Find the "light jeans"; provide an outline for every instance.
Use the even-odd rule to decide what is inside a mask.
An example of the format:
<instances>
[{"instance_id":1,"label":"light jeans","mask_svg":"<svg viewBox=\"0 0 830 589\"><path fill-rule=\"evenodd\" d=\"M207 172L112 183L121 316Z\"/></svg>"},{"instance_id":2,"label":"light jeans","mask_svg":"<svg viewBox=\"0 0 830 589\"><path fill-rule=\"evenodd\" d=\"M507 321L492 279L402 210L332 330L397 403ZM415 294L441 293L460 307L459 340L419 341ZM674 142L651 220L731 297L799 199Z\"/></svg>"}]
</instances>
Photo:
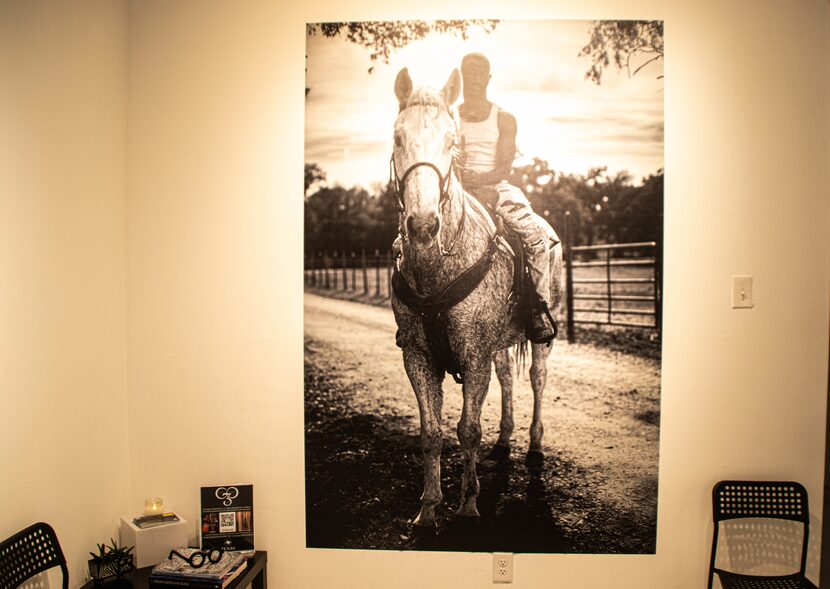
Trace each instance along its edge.
<instances>
[{"instance_id":1,"label":"light jeans","mask_svg":"<svg viewBox=\"0 0 830 589\"><path fill-rule=\"evenodd\" d=\"M521 189L503 181L494 187L498 192L498 200L496 204L496 212L503 221L508 230L520 236L526 253L526 263L532 284L539 300L551 307L550 280L550 245L558 241L550 225L533 211L529 202Z\"/></svg>"}]
</instances>

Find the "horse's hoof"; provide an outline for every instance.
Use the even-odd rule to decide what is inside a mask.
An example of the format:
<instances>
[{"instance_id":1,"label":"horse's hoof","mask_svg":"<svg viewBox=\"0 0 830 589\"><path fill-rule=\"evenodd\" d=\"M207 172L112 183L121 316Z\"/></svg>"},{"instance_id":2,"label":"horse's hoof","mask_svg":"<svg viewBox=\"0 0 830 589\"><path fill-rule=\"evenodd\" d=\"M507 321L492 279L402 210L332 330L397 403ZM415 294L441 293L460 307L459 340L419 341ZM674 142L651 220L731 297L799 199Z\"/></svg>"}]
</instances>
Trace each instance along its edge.
<instances>
[{"instance_id":1,"label":"horse's hoof","mask_svg":"<svg viewBox=\"0 0 830 589\"><path fill-rule=\"evenodd\" d=\"M414 529L422 528L423 529L432 529L436 528L437 524L434 515L428 515L421 512L416 518L413 522Z\"/></svg>"},{"instance_id":2,"label":"horse's hoof","mask_svg":"<svg viewBox=\"0 0 830 589\"><path fill-rule=\"evenodd\" d=\"M537 468L542 467L544 463L544 453L539 450L532 449L528 451L526 458L526 465L530 467Z\"/></svg>"},{"instance_id":3,"label":"horse's hoof","mask_svg":"<svg viewBox=\"0 0 830 589\"><path fill-rule=\"evenodd\" d=\"M487 459L494 460L499 462L503 462L509 460L510 456L510 446L502 444L497 444L493 446L493 447L489 454L488 453Z\"/></svg>"}]
</instances>

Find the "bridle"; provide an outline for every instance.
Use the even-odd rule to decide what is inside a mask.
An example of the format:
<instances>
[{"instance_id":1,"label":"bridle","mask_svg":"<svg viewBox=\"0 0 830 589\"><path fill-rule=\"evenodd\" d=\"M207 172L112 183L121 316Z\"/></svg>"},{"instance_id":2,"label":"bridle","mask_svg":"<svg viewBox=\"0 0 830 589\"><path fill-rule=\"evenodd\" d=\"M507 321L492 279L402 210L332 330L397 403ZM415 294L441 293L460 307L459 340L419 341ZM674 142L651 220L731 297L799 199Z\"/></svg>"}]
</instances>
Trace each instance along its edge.
<instances>
[{"instance_id":1,"label":"bridle","mask_svg":"<svg viewBox=\"0 0 830 589\"><path fill-rule=\"evenodd\" d=\"M397 201L398 209L401 220L406 218L406 208L404 200L405 183L410 174L416 169L423 166L432 169L436 174L440 193L439 204L439 213L445 205L451 201L450 186L450 181L456 168L455 157L452 157L446 174L442 174L440 170L435 164L425 161L416 162L407 168L402 176L398 176L393 154L390 158L390 182L393 187L393 192ZM458 230L448 248L444 248L441 240L440 229L437 239L440 253L444 256L455 255L454 250L459 237L462 233L465 225L467 209L466 204L462 198L462 215ZM405 222L400 222L401 236L405 241L409 240Z\"/></svg>"},{"instance_id":2,"label":"bridle","mask_svg":"<svg viewBox=\"0 0 830 589\"><path fill-rule=\"evenodd\" d=\"M403 196L403 186L410 174L419 167L424 166L431 168L437 174L440 194L439 207L449 200L449 183L451 175L455 168L454 158L451 161L450 166L446 174L442 174L437 166L430 162L422 161L412 164L404 173L402 177L398 177L393 155L390 159L390 180L393 184L393 189L397 200L399 211L404 213L405 207Z\"/></svg>"}]
</instances>

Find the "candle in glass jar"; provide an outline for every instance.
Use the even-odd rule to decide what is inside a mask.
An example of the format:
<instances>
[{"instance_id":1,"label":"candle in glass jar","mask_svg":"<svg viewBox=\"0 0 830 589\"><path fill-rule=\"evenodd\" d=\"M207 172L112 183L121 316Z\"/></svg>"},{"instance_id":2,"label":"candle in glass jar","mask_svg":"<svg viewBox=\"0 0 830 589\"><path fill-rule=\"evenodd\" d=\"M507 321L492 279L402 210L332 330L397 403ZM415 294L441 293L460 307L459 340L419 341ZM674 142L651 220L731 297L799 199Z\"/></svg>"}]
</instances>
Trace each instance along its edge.
<instances>
[{"instance_id":1,"label":"candle in glass jar","mask_svg":"<svg viewBox=\"0 0 830 589\"><path fill-rule=\"evenodd\" d=\"M152 497L145 500L145 515L153 515L162 514L163 510L163 499L159 497Z\"/></svg>"}]
</instances>

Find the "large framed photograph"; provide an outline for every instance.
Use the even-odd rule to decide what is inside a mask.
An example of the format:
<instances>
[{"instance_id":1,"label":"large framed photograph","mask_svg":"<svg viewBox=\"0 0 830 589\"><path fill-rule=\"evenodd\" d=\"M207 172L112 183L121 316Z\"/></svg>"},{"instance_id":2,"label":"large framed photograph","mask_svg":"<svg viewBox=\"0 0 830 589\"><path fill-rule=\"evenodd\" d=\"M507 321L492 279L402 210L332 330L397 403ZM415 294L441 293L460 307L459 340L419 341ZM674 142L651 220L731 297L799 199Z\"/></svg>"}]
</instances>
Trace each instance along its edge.
<instances>
[{"instance_id":1,"label":"large framed photograph","mask_svg":"<svg viewBox=\"0 0 830 589\"><path fill-rule=\"evenodd\" d=\"M304 282L306 546L317 548L509 552L649 554L656 550L661 373L663 205L663 22L659 21L457 20L307 23L305 106Z\"/></svg>"}]
</instances>

